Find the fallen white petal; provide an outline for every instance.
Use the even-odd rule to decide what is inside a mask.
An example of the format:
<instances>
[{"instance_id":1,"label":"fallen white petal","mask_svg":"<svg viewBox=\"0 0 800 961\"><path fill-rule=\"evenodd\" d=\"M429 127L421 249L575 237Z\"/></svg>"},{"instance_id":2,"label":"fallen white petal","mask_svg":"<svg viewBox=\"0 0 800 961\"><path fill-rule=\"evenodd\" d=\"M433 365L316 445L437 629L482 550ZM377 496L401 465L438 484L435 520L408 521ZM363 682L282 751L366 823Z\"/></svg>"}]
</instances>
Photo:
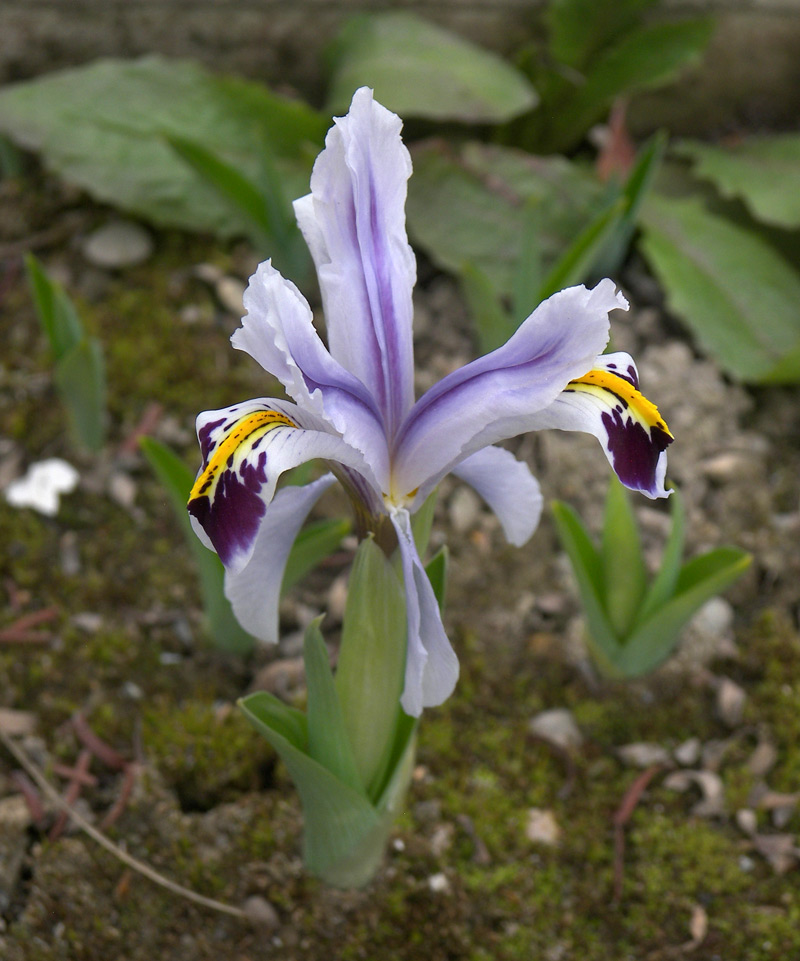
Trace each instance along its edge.
<instances>
[{"instance_id":1,"label":"fallen white petal","mask_svg":"<svg viewBox=\"0 0 800 961\"><path fill-rule=\"evenodd\" d=\"M51 458L32 465L24 476L8 485L5 491L5 497L9 504L16 507L30 507L47 516L55 516L58 512L60 495L68 493L76 488L79 478L79 472L71 465L60 458Z\"/></svg>"}]
</instances>

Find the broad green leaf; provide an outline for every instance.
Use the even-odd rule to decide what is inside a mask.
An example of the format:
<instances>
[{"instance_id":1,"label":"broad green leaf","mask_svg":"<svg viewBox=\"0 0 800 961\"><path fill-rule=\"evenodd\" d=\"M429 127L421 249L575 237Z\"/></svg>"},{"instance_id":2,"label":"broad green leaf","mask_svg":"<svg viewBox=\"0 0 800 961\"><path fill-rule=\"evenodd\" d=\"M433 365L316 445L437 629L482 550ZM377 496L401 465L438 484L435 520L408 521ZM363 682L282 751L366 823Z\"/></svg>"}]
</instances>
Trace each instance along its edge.
<instances>
[{"instance_id":1,"label":"broad green leaf","mask_svg":"<svg viewBox=\"0 0 800 961\"><path fill-rule=\"evenodd\" d=\"M611 276L617 272L625 259L638 222L639 213L661 164L667 143L667 134L662 131L654 134L638 153L635 163L622 190L620 195L625 207L618 221L614 224L610 236L604 239L603 246L592 265L594 275L598 277Z\"/></svg>"},{"instance_id":2,"label":"broad green leaf","mask_svg":"<svg viewBox=\"0 0 800 961\"><path fill-rule=\"evenodd\" d=\"M140 447L151 468L158 478L168 496L176 519L194 559L200 582L200 589L209 636L219 649L239 654L246 654L254 648L255 641L239 624L234 615L230 603L224 595L224 568L218 556L203 545L193 531L186 507L189 493L194 482L194 474L172 450L149 436L140 439Z\"/></svg>"},{"instance_id":3,"label":"broad green leaf","mask_svg":"<svg viewBox=\"0 0 800 961\"><path fill-rule=\"evenodd\" d=\"M252 223L254 239L262 249L269 246L273 235L273 227L264 198L254 183L234 166L200 145L186 138L170 136L165 138L169 144L185 162L234 206L248 220Z\"/></svg>"},{"instance_id":4,"label":"broad green leaf","mask_svg":"<svg viewBox=\"0 0 800 961\"><path fill-rule=\"evenodd\" d=\"M322 764L343 783L362 793L363 786L345 726L343 716L330 665L328 651L319 629L320 617L312 622L306 631L304 645L304 662L308 693L307 704L308 751L310 757Z\"/></svg>"},{"instance_id":5,"label":"broad green leaf","mask_svg":"<svg viewBox=\"0 0 800 961\"><path fill-rule=\"evenodd\" d=\"M551 0L545 14L549 30L549 52L556 61L574 68L581 69L597 51L628 31L639 22L641 13L657 0L615 0L608 2L593 0Z\"/></svg>"},{"instance_id":6,"label":"broad green leaf","mask_svg":"<svg viewBox=\"0 0 800 961\"><path fill-rule=\"evenodd\" d=\"M641 248L664 289L669 307L691 328L704 348L728 371L741 380L758 383L790 383L800 379L800 274L794 272L775 250L754 233L708 212L699 200L650 196L643 209L643 235Z\"/></svg>"},{"instance_id":7,"label":"broad green leaf","mask_svg":"<svg viewBox=\"0 0 800 961\"><path fill-rule=\"evenodd\" d=\"M439 267L458 275L466 262L472 264L487 276L499 296L512 297L520 254L520 241L533 206L539 223L538 242L543 270L548 271L590 218L603 207L603 189L591 174L561 157L539 158L515 149L469 142L454 151L439 142L428 142L414 148L414 176L410 179L407 209L410 232Z\"/></svg>"},{"instance_id":8,"label":"broad green leaf","mask_svg":"<svg viewBox=\"0 0 800 961\"><path fill-rule=\"evenodd\" d=\"M284 594L322 561L339 548L340 544L352 527L348 519L324 519L310 524L301 530L294 543L289 556L284 573L281 590Z\"/></svg>"},{"instance_id":9,"label":"broad green leaf","mask_svg":"<svg viewBox=\"0 0 800 961\"><path fill-rule=\"evenodd\" d=\"M566 503L555 501L552 505L553 514L560 541L570 560L577 582L587 621L587 641L598 666L606 673L612 676L616 673L614 665L620 657L621 646L613 631L606 614L603 599L603 579L601 557L584 528L576 512Z\"/></svg>"},{"instance_id":10,"label":"broad green leaf","mask_svg":"<svg viewBox=\"0 0 800 961\"><path fill-rule=\"evenodd\" d=\"M239 701L239 705L252 725L268 740L284 762L301 798L304 816L303 855L307 867L327 883L342 887L359 887L370 879L383 856L386 839L391 823L391 815L383 815L360 793L340 780L286 736L286 716L274 716L275 703L266 701L267 695L256 693Z\"/></svg>"},{"instance_id":11,"label":"broad green leaf","mask_svg":"<svg viewBox=\"0 0 800 961\"><path fill-rule=\"evenodd\" d=\"M751 562L752 556L736 548L721 548L687 562L679 575L675 596L658 610L630 636L625 645L616 666L625 676L632 677L647 673L659 665L672 652L680 637L680 632L692 616L707 600L728 588L743 574Z\"/></svg>"},{"instance_id":12,"label":"broad green leaf","mask_svg":"<svg viewBox=\"0 0 800 961\"><path fill-rule=\"evenodd\" d=\"M544 148L548 150L563 150L574 145L604 114L617 97L661 86L675 78L684 67L698 60L708 44L713 28L710 18L648 24L627 32L617 43L601 52L584 71L571 90L562 85L559 103L544 103L548 110Z\"/></svg>"},{"instance_id":13,"label":"broad green leaf","mask_svg":"<svg viewBox=\"0 0 800 961\"><path fill-rule=\"evenodd\" d=\"M741 197L754 217L765 223L787 229L800 228L800 135L792 133L769 136L750 137L721 147L688 140L679 142L672 147L677 154L693 159L696 174L713 182L724 197Z\"/></svg>"},{"instance_id":14,"label":"broad green leaf","mask_svg":"<svg viewBox=\"0 0 800 961\"><path fill-rule=\"evenodd\" d=\"M359 16L348 22L336 42L334 52L335 61L329 96L329 107L332 113L346 113L354 91L364 85L372 87L379 102L403 117L420 117L431 120L454 120L469 123L496 123L504 121L533 108L537 101L536 93L527 79L513 67L499 57L406 11Z\"/></svg>"},{"instance_id":15,"label":"broad green leaf","mask_svg":"<svg viewBox=\"0 0 800 961\"><path fill-rule=\"evenodd\" d=\"M539 303L544 273L540 236L542 229L540 205L535 201L529 201L523 205L523 222L519 245L519 251L512 278L511 300L513 329L515 329L526 319Z\"/></svg>"},{"instance_id":16,"label":"broad green leaf","mask_svg":"<svg viewBox=\"0 0 800 961\"><path fill-rule=\"evenodd\" d=\"M600 255L616 229L626 208L625 200L621 197L612 206L596 215L578 235L574 241L561 256L543 281L537 301L543 301L556 292L585 280L593 265Z\"/></svg>"},{"instance_id":17,"label":"broad green leaf","mask_svg":"<svg viewBox=\"0 0 800 961\"><path fill-rule=\"evenodd\" d=\"M97 339L85 337L55 362L54 381L69 415L74 432L78 440L90 450L99 451L104 444L106 428L106 390L105 367L101 345Z\"/></svg>"},{"instance_id":18,"label":"broad green leaf","mask_svg":"<svg viewBox=\"0 0 800 961\"><path fill-rule=\"evenodd\" d=\"M636 519L626 489L613 475L609 485L605 509L601 554L605 603L610 623L616 637L624 642L642 601L647 585L647 576Z\"/></svg>"},{"instance_id":19,"label":"broad green leaf","mask_svg":"<svg viewBox=\"0 0 800 961\"><path fill-rule=\"evenodd\" d=\"M648 589L643 602L638 612L634 630L644 622L673 597L681 567L685 537L685 510L680 492L673 488L672 495L671 529L668 540L663 552L659 569Z\"/></svg>"},{"instance_id":20,"label":"broad green leaf","mask_svg":"<svg viewBox=\"0 0 800 961\"><path fill-rule=\"evenodd\" d=\"M0 134L0 178L18 178L22 177L24 170L24 159L20 151L15 145L7 136Z\"/></svg>"},{"instance_id":21,"label":"broad green leaf","mask_svg":"<svg viewBox=\"0 0 800 961\"><path fill-rule=\"evenodd\" d=\"M461 289L471 315L481 355L488 353L505 343L516 328L511 317L501 304L494 286L488 276L476 264L467 262L463 264L459 274Z\"/></svg>"},{"instance_id":22,"label":"broad green leaf","mask_svg":"<svg viewBox=\"0 0 800 961\"><path fill-rule=\"evenodd\" d=\"M275 168L268 144L264 142L258 150L259 170L257 178L245 175L231 163L199 144L186 138L166 137L168 143L185 162L226 200L249 227L248 234L258 250L270 256L275 266L285 275L302 283L310 271L311 261L307 246L297 226L290 200L285 191L285 187Z\"/></svg>"},{"instance_id":23,"label":"broad green leaf","mask_svg":"<svg viewBox=\"0 0 800 961\"><path fill-rule=\"evenodd\" d=\"M71 300L62 286L49 277L38 259L33 254L25 254L26 272L33 296L37 315L46 335L55 360L58 361L79 344L85 337L83 325Z\"/></svg>"},{"instance_id":24,"label":"broad green leaf","mask_svg":"<svg viewBox=\"0 0 800 961\"><path fill-rule=\"evenodd\" d=\"M351 572L340 651L335 680L347 731L353 748L362 782L373 800L385 781L397 724L401 711L400 703L404 682L407 635L405 596L402 585L391 563L370 537L361 542Z\"/></svg>"},{"instance_id":25,"label":"broad green leaf","mask_svg":"<svg viewBox=\"0 0 800 961\"><path fill-rule=\"evenodd\" d=\"M245 232L248 226L204 179L188 167L167 143L165 137L186 138L253 177L257 174L259 150L266 139L285 179L288 197L307 192L310 167L323 139L327 121L305 105L272 94L262 85L232 78L216 78L196 64L151 56L132 61L104 60L5 87L0 93L0 129L19 145L41 153L47 166L100 200L143 217L156 224L213 232L226 237Z\"/></svg>"},{"instance_id":26,"label":"broad green leaf","mask_svg":"<svg viewBox=\"0 0 800 961\"><path fill-rule=\"evenodd\" d=\"M439 607L442 612L446 602L446 589L447 573L449 561L449 552L446 545L443 545L428 563L425 568L428 577Z\"/></svg>"}]
</instances>

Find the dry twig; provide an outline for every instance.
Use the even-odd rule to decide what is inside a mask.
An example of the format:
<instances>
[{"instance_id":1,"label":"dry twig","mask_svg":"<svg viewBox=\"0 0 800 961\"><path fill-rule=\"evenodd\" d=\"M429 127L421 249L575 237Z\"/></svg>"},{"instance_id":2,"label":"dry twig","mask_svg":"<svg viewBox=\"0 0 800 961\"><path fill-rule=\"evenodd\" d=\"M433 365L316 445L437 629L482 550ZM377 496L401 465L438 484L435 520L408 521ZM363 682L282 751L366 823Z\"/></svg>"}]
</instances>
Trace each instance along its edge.
<instances>
[{"instance_id":1,"label":"dry twig","mask_svg":"<svg viewBox=\"0 0 800 961\"><path fill-rule=\"evenodd\" d=\"M28 756L26 752L0 730L0 741L25 770L44 795L61 810L66 812L76 825L103 848L130 868L162 887L194 903L228 915L243 919L247 917L246 913L241 909L201 895L172 881L155 871L152 867L130 855L95 828L84 818L51 786L38 767Z\"/></svg>"}]
</instances>

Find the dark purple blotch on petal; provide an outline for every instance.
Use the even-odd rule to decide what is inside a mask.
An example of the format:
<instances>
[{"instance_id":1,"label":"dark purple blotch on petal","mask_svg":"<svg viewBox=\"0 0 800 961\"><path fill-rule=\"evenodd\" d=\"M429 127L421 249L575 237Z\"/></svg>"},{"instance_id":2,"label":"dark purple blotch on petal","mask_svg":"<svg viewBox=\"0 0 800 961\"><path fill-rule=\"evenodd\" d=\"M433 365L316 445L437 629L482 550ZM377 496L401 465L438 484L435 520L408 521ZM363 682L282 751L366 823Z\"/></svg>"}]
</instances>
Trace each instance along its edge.
<instances>
[{"instance_id":1,"label":"dark purple blotch on petal","mask_svg":"<svg viewBox=\"0 0 800 961\"><path fill-rule=\"evenodd\" d=\"M238 474L231 470L225 470L221 473L214 492L213 502L206 494L189 501L188 510L198 521L208 536L223 563L227 566L237 554L248 551L255 539L267 508L259 494L267 480L266 469L266 452L262 451L256 463L243 463Z\"/></svg>"},{"instance_id":2,"label":"dark purple blotch on petal","mask_svg":"<svg viewBox=\"0 0 800 961\"><path fill-rule=\"evenodd\" d=\"M618 410L602 413L601 418L608 435L608 447L612 457L614 469L622 483L629 488L654 494L656 490L656 469L660 455L672 441L671 437L657 426L653 426L649 433L642 424L629 418L624 418Z\"/></svg>"},{"instance_id":3,"label":"dark purple blotch on petal","mask_svg":"<svg viewBox=\"0 0 800 961\"><path fill-rule=\"evenodd\" d=\"M226 422L224 417L208 423L199 429L198 434L198 438L204 465L207 464L210 455L213 449L214 445L211 439L211 433Z\"/></svg>"}]
</instances>

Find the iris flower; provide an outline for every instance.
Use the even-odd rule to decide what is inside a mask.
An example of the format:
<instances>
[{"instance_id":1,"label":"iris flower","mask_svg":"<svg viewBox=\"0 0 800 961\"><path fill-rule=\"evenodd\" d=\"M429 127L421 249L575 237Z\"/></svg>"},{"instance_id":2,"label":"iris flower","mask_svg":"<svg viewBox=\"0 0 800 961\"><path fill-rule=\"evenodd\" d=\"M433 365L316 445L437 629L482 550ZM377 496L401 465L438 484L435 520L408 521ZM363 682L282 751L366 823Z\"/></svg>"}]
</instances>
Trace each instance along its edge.
<instances>
[{"instance_id":1,"label":"iris flower","mask_svg":"<svg viewBox=\"0 0 800 961\"><path fill-rule=\"evenodd\" d=\"M401 120L374 100L371 89L360 88L345 118L336 118L313 169L310 194L294 202L295 214L317 269L327 331L327 348L314 327L311 308L298 289L267 262L260 264L244 295L246 315L231 341L281 382L292 401L262 397L200 414L196 424L203 462L187 504L197 533L220 557L226 569L226 593L242 626L265 642L277 641L279 594L285 563L297 533L320 495L337 478L349 494L362 533L372 531L384 548L399 547L406 598L408 635L403 709L412 716L447 699L456 684L459 663L444 631L439 609L412 536L411 517L446 474L452 473L473 487L493 509L510 543L521 546L538 524L543 499L528 467L495 443L524 432L549 427L594 433L622 483L651 497L665 497L666 447L673 439L655 407L639 393L636 367L627 353L602 354L609 336L609 311L628 305L609 278L590 290L580 285L561 291L538 306L503 346L447 375L415 401L413 385L412 294L417 270L405 229L405 201L412 160L400 137ZM304 486L275 487L282 473L312 459L326 460L332 472Z\"/></svg>"}]
</instances>

